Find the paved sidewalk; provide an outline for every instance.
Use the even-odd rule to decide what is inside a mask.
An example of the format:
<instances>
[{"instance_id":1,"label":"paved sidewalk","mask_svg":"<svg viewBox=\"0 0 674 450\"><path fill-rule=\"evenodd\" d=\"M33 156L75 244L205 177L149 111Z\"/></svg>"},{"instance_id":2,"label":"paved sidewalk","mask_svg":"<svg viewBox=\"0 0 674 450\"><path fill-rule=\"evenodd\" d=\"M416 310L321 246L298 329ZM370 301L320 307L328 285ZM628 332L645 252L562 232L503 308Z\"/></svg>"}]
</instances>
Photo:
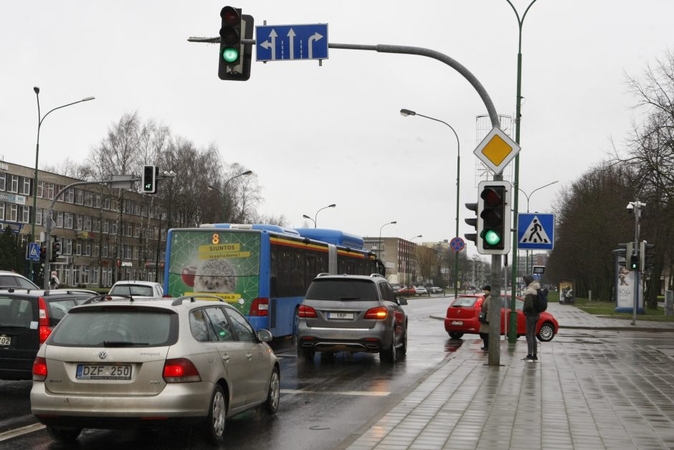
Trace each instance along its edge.
<instances>
[{"instance_id":1,"label":"paved sidewalk","mask_svg":"<svg viewBox=\"0 0 674 450\"><path fill-rule=\"evenodd\" d=\"M633 326L629 320L598 318L570 305L550 304L549 309L560 322L560 334L548 343L539 343L539 363L521 361L526 354L526 342L521 337L515 345L501 339L500 367L487 365L487 355L480 350L481 340L468 338L457 352L445 360L397 405L384 415L366 424L338 449L360 450L505 449L574 449L583 450L606 449L674 449L674 339L669 349L654 345L640 333L634 340L610 339L616 333L609 330L674 331L674 324L638 321ZM589 330L580 338L564 334L564 328L579 328Z\"/></svg>"}]
</instances>

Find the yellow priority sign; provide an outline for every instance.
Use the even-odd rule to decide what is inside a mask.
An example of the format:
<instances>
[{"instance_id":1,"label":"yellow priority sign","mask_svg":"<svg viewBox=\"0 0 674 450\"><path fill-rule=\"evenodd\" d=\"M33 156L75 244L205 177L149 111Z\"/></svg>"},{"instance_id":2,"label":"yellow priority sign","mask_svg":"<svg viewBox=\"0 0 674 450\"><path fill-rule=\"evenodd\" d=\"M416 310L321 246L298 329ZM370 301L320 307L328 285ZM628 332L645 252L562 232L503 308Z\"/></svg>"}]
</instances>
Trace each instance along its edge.
<instances>
[{"instance_id":1,"label":"yellow priority sign","mask_svg":"<svg viewBox=\"0 0 674 450\"><path fill-rule=\"evenodd\" d=\"M491 130L474 151L474 154L490 169L497 175L501 174L504 169L507 165L517 154L520 150L520 146L516 143L503 131L498 127L494 126Z\"/></svg>"}]
</instances>

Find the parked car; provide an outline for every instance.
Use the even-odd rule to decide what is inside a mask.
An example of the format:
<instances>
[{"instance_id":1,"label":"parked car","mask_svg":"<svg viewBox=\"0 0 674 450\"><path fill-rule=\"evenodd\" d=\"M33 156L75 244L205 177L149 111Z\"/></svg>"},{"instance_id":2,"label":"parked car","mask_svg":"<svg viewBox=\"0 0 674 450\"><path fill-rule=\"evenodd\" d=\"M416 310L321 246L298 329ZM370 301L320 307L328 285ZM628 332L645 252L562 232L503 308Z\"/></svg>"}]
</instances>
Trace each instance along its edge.
<instances>
[{"instance_id":1,"label":"parked car","mask_svg":"<svg viewBox=\"0 0 674 450\"><path fill-rule=\"evenodd\" d=\"M17 273L10 271L0 270L0 289L14 288L33 289L40 289L36 284L26 277Z\"/></svg>"},{"instance_id":2,"label":"parked car","mask_svg":"<svg viewBox=\"0 0 674 450\"><path fill-rule=\"evenodd\" d=\"M437 294L444 293L444 289L441 288L436 286L433 286L428 289L428 291L432 294Z\"/></svg>"},{"instance_id":3,"label":"parked car","mask_svg":"<svg viewBox=\"0 0 674 450\"><path fill-rule=\"evenodd\" d=\"M53 329L71 308L97 294L92 291L69 290L63 289L54 290L26 289L9 289L0 291L0 379L9 380L32 380L32 365L39 348L51 333Z\"/></svg>"},{"instance_id":4,"label":"parked car","mask_svg":"<svg viewBox=\"0 0 674 450\"><path fill-rule=\"evenodd\" d=\"M429 293L425 286L417 286L413 288L415 289L415 295L429 295Z\"/></svg>"},{"instance_id":5,"label":"parked car","mask_svg":"<svg viewBox=\"0 0 674 450\"><path fill-rule=\"evenodd\" d=\"M460 338L465 334L478 334L480 326L478 318L484 298L484 294L467 294L458 296L447 309L444 325L445 329L451 338ZM541 313L536 328L536 334L539 341L546 342L552 340L558 331L559 325L553 315L546 311ZM525 317L522 311L523 305L523 298L517 296L516 300L517 322L517 337L526 335ZM503 307L507 304L510 308L510 296L502 296L501 323L501 333L505 333L506 312L510 310Z\"/></svg>"},{"instance_id":6,"label":"parked car","mask_svg":"<svg viewBox=\"0 0 674 450\"><path fill-rule=\"evenodd\" d=\"M386 279L380 275L374 273L372 276L352 275L320 275L313 280L308 289L304 300L298 309L297 344L298 356L305 360L313 360L316 352L331 354L337 351L379 353L382 362L394 363L398 352L405 354L407 349L407 317L402 305L406 304L406 300L398 299Z\"/></svg>"},{"instance_id":7,"label":"parked car","mask_svg":"<svg viewBox=\"0 0 674 450\"><path fill-rule=\"evenodd\" d=\"M109 292L109 296L130 296L135 299L152 298L160 298L164 296L163 287L160 283L149 281L131 280L117 281L111 288Z\"/></svg>"},{"instance_id":8,"label":"parked car","mask_svg":"<svg viewBox=\"0 0 674 450\"><path fill-rule=\"evenodd\" d=\"M217 445L222 443L227 418L260 405L271 415L278 411L280 396L280 370L277 358L267 343L273 339L268 330L255 331L242 314L232 306L217 299L205 300L206 295L168 299L136 300L91 303L72 308L40 349L33 365L33 385L30 395L32 412L55 440L70 442L76 440L83 428L136 428L161 425L170 426L186 424L199 427L207 440Z\"/></svg>"},{"instance_id":9,"label":"parked car","mask_svg":"<svg viewBox=\"0 0 674 450\"><path fill-rule=\"evenodd\" d=\"M412 295L412 296L416 295L416 291L414 287L410 286L404 286L394 292L400 296Z\"/></svg>"}]
</instances>

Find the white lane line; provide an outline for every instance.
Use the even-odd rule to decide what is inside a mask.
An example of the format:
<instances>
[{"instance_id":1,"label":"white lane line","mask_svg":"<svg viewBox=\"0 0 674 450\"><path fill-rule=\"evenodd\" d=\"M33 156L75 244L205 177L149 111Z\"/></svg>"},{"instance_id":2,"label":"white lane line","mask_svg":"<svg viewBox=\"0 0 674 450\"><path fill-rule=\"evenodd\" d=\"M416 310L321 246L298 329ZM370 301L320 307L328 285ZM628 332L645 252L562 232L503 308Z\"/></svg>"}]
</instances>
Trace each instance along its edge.
<instances>
[{"instance_id":1,"label":"white lane line","mask_svg":"<svg viewBox=\"0 0 674 450\"><path fill-rule=\"evenodd\" d=\"M323 391L301 390L285 389L281 389L281 394L324 394L335 395L358 396L374 396L381 397L390 395L390 392L386 391L383 392L369 391Z\"/></svg>"},{"instance_id":2,"label":"white lane line","mask_svg":"<svg viewBox=\"0 0 674 450\"><path fill-rule=\"evenodd\" d=\"M38 431L45 428L45 424L37 423L25 427L19 428L2 433L0 433L0 442L14 438L19 436Z\"/></svg>"}]
</instances>

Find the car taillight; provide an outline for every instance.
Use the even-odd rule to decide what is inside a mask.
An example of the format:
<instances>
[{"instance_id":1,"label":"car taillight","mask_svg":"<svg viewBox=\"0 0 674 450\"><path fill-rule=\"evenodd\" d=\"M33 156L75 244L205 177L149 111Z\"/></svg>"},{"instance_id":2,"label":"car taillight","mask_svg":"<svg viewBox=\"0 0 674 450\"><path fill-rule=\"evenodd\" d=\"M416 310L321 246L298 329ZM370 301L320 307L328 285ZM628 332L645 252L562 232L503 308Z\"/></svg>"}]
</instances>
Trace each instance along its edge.
<instances>
[{"instance_id":1,"label":"car taillight","mask_svg":"<svg viewBox=\"0 0 674 450\"><path fill-rule=\"evenodd\" d=\"M38 297L39 319L39 340L40 344L44 343L47 338L48 338L52 331L52 327L50 325L49 311L47 303L43 297Z\"/></svg>"},{"instance_id":2,"label":"car taillight","mask_svg":"<svg viewBox=\"0 0 674 450\"><path fill-rule=\"evenodd\" d=\"M314 308L307 306L303 304L299 306L298 313L298 317L309 318L316 318L317 314Z\"/></svg>"},{"instance_id":3,"label":"car taillight","mask_svg":"<svg viewBox=\"0 0 674 450\"><path fill-rule=\"evenodd\" d=\"M364 318L367 319L383 320L387 318L388 314L388 309L387 311L386 307L380 306L381 307L372 308L368 310L365 314Z\"/></svg>"},{"instance_id":4,"label":"car taillight","mask_svg":"<svg viewBox=\"0 0 674 450\"><path fill-rule=\"evenodd\" d=\"M33 364L32 371L33 376L33 380L38 381L43 381L47 376L47 366L45 358L41 357L36 357Z\"/></svg>"},{"instance_id":5,"label":"car taillight","mask_svg":"<svg viewBox=\"0 0 674 450\"><path fill-rule=\"evenodd\" d=\"M269 301L268 298L255 298L252 302L250 309L250 316L267 316L268 314Z\"/></svg>"},{"instance_id":6,"label":"car taillight","mask_svg":"<svg viewBox=\"0 0 674 450\"><path fill-rule=\"evenodd\" d=\"M185 358L178 358L176 359L170 359L166 360L163 370L163 378L168 383L197 382L201 380L198 370L190 360Z\"/></svg>"}]
</instances>

